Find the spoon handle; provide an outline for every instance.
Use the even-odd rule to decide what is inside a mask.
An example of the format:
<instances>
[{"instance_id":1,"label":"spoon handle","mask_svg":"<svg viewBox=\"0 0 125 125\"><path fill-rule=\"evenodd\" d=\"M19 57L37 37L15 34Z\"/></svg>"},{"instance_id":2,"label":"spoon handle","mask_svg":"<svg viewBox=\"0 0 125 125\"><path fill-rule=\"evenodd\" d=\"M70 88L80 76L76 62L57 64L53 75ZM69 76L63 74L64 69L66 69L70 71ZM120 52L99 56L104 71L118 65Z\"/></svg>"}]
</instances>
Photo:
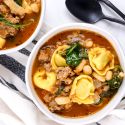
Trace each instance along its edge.
<instances>
[{"instance_id":1,"label":"spoon handle","mask_svg":"<svg viewBox=\"0 0 125 125\"><path fill-rule=\"evenodd\" d=\"M125 21L124 21L114 18L107 16L103 16L102 19L104 19L114 22L124 25L125 25Z\"/></svg>"},{"instance_id":2,"label":"spoon handle","mask_svg":"<svg viewBox=\"0 0 125 125\"><path fill-rule=\"evenodd\" d=\"M103 2L108 6L111 8L118 14L125 20L125 14L124 14L115 6L108 0L97 0Z\"/></svg>"}]
</instances>

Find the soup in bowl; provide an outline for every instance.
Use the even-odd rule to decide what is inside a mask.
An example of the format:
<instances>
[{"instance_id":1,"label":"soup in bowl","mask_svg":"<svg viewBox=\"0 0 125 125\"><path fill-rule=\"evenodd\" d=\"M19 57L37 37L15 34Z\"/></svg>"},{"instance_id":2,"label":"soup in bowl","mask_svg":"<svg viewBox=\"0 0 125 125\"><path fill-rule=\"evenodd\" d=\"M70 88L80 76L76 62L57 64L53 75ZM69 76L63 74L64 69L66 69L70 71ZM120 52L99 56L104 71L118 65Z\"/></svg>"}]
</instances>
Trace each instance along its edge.
<instances>
[{"instance_id":1,"label":"soup in bowl","mask_svg":"<svg viewBox=\"0 0 125 125\"><path fill-rule=\"evenodd\" d=\"M26 72L26 80L28 89L36 105L48 116L52 119L60 123L65 124L86 124L98 121L99 120L115 107L123 96L124 92L123 89L125 86L123 82L124 78L124 70L125 63L123 59L123 53L116 40L104 31L98 28L91 25L81 24L71 24L56 28L44 36L39 42L34 49L30 56L27 67Z\"/></svg>"},{"instance_id":2,"label":"soup in bowl","mask_svg":"<svg viewBox=\"0 0 125 125\"><path fill-rule=\"evenodd\" d=\"M23 48L31 42L35 37L39 31L41 27L43 20L45 8L45 4L44 0L5 0L1 0L0 3L0 54L3 54L12 52Z\"/></svg>"}]
</instances>

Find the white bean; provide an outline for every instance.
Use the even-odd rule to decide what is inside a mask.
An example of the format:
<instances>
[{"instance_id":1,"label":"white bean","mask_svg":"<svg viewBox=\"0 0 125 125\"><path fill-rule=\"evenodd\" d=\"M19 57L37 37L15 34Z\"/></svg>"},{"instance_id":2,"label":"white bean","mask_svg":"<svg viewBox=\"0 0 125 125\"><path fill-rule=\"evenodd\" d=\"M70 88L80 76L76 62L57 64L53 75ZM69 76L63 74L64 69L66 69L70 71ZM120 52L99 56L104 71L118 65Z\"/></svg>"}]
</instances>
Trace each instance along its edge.
<instances>
[{"instance_id":1,"label":"white bean","mask_svg":"<svg viewBox=\"0 0 125 125\"><path fill-rule=\"evenodd\" d=\"M108 91L110 87L108 86L110 85L106 85L103 87L103 91Z\"/></svg>"},{"instance_id":2,"label":"white bean","mask_svg":"<svg viewBox=\"0 0 125 125\"><path fill-rule=\"evenodd\" d=\"M122 79L125 75L123 72L120 72L119 75Z\"/></svg>"},{"instance_id":3,"label":"white bean","mask_svg":"<svg viewBox=\"0 0 125 125\"><path fill-rule=\"evenodd\" d=\"M87 62L84 58L79 65L78 65L74 71L76 74L80 74L78 73L82 71L84 66Z\"/></svg>"},{"instance_id":4,"label":"white bean","mask_svg":"<svg viewBox=\"0 0 125 125\"><path fill-rule=\"evenodd\" d=\"M70 103L70 98L68 97L59 96L61 97L56 97L55 100L58 105L64 105Z\"/></svg>"},{"instance_id":5,"label":"white bean","mask_svg":"<svg viewBox=\"0 0 125 125\"><path fill-rule=\"evenodd\" d=\"M92 74L92 69L89 65L85 65L83 68L83 70L84 74L88 75Z\"/></svg>"},{"instance_id":6,"label":"white bean","mask_svg":"<svg viewBox=\"0 0 125 125\"><path fill-rule=\"evenodd\" d=\"M106 76L105 77L107 81L111 80L113 75L112 71L107 71Z\"/></svg>"},{"instance_id":7,"label":"white bean","mask_svg":"<svg viewBox=\"0 0 125 125\"><path fill-rule=\"evenodd\" d=\"M84 47L89 48L91 48L93 45L93 41L90 39L86 40L84 43Z\"/></svg>"}]
</instances>

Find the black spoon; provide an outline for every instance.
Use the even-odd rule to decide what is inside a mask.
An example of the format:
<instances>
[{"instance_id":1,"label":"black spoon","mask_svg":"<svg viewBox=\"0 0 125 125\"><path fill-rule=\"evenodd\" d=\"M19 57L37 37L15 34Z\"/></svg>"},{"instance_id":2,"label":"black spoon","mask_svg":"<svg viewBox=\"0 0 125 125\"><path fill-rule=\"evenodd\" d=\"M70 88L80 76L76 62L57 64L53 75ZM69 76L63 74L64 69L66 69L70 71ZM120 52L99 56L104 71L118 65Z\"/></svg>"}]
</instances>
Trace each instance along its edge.
<instances>
[{"instance_id":1,"label":"black spoon","mask_svg":"<svg viewBox=\"0 0 125 125\"><path fill-rule=\"evenodd\" d=\"M89 23L95 23L103 19L107 19L107 20L115 22L121 24L125 25L125 22L121 20L109 17L110 16L105 16L102 11L102 9L98 1L96 0L66 0L66 5L69 11L75 16L81 20L86 22Z\"/></svg>"},{"instance_id":2,"label":"black spoon","mask_svg":"<svg viewBox=\"0 0 125 125\"><path fill-rule=\"evenodd\" d=\"M125 14L123 13L114 5L108 0L97 0L104 3L111 8L120 16L121 16L121 19L122 17L125 21Z\"/></svg>"}]
</instances>

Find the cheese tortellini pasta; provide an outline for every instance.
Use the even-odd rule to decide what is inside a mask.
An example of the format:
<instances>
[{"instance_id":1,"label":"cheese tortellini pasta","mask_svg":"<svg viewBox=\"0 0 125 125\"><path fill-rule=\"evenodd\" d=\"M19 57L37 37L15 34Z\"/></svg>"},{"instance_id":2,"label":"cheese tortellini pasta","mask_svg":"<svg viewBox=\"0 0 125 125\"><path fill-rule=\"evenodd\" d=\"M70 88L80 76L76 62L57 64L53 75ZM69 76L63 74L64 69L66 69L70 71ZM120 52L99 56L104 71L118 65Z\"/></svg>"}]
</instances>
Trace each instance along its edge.
<instances>
[{"instance_id":1,"label":"cheese tortellini pasta","mask_svg":"<svg viewBox=\"0 0 125 125\"><path fill-rule=\"evenodd\" d=\"M40 68L42 69L38 69L35 73L33 77L34 84L39 88L44 89L50 92L52 92L55 84L56 82L56 74L53 72L46 72L44 69Z\"/></svg>"},{"instance_id":2,"label":"cheese tortellini pasta","mask_svg":"<svg viewBox=\"0 0 125 125\"><path fill-rule=\"evenodd\" d=\"M57 69L57 67L62 67L67 66L66 61L61 55L68 47L69 49L69 46L67 45L62 45L64 46L59 46L55 51L52 56L51 60L51 64L53 69Z\"/></svg>"},{"instance_id":3,"label":"cheese tortellini pasta","mask_svg":"<svg viewBox=\"0 0 125 125\"><path fill-rule=\"evenodd\" d=\"M95 73L96 72L100 75L105 75L108 70L109 72L109 70L114 68L114 56L111 52L104 48L98 47L90 49L89 54L88 52L90 64L93 69L94 71L95 69Z\"/></svg>"},{"instance_id":4,"label":"cheese tortellini pasta","mask_svg":"<svg viewBox=\"0 0 125 125\"><path fill-rule=\"evenodd\" d=\"M70 93L70 97L73 103L74 102L75 102L79 104L92 104L94 103L94 99L93 97L95 88L93 82L93 81L91 77L87 75L81 75L77 77L76 77L73 83L72 88Z\"/></svg>"},{"instance_id":5,"label":"cheese tortellini pasta","mask_svg":"<svg viewBox=\"0 0 125 125\"><path fill-rule=\"evenodd\" d=\"M3 48L4 44L5 46L6 40L1 37L0 38L0 49Z\"/></svg>"}]
</instances>

